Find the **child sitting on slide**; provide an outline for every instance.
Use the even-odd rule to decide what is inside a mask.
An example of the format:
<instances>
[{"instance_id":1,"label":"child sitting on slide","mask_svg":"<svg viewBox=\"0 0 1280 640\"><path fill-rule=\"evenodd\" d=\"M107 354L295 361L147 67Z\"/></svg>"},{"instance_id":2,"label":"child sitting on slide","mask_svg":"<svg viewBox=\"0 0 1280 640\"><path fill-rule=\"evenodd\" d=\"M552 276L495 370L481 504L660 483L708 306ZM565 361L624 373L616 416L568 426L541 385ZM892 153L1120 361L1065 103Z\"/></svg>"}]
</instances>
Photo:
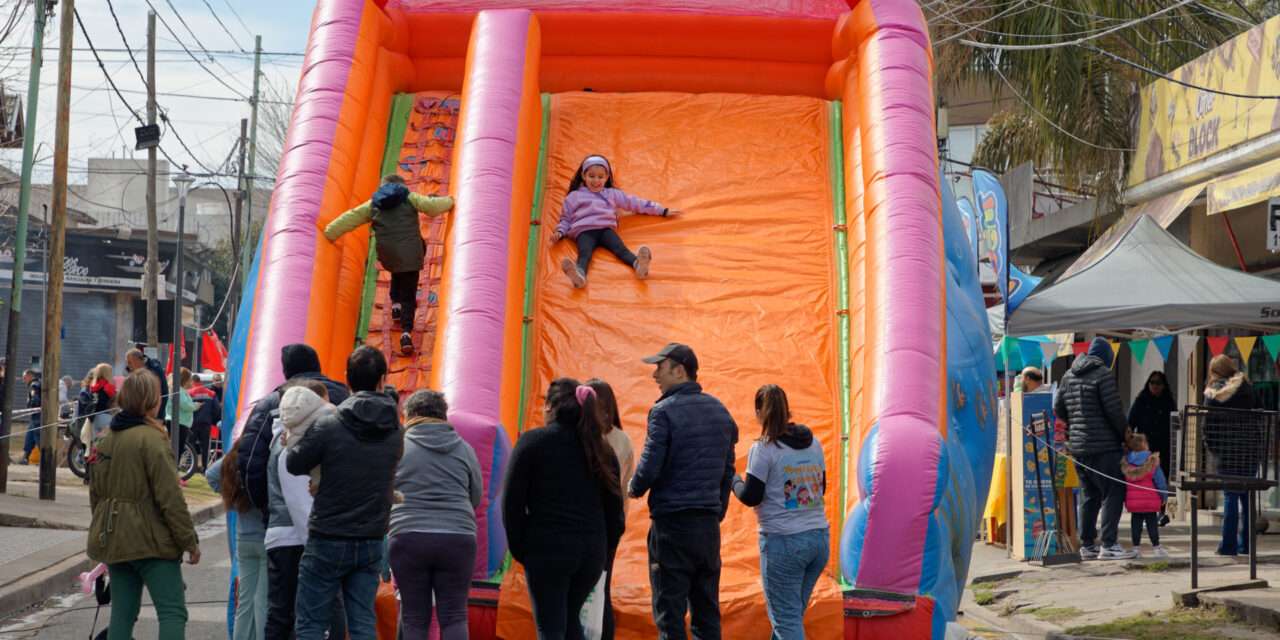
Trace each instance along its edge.
<instances>
[{"instance_id":1,"label":"child sitting on slide","mask_svg":"<svg viewBox=\"0 0 1280 640\"><path fill-rule=\"evenodd\" d=\"M667 217L681 212L628 194L614 187L612 168L607 159L600 155L589 155L582 161L569 186L557 228L551 235L552 245L566 236L576 241L578 255L576 263L568 258L562 260L561 267L576 289L585 287L587 271L596 246L603 246L634 270L639 280L647 277L652 254L648 246L640 246L637 256L629 250L617 233L618 208L640 214Z\"/></svg>"},{"instance_id":2,"label":"child sitting on slide","mask_svg":"<svg viewBox=\"0 0 1280 640\"><path fill-rule=\"evenodd\" d=\"M403 353L411 353L413 348L411 332L414 325L419 275L425 261L425 242L421 234L418 214L423 213L429 216L441 215L453 207L453 198L446 196L426 196L411 192L400 175L392 174L384 177L382 184L370 200L344 213L327 225L323 235L332 242L360 225L371 223L377 256L384 269L391 272L390 293L392 318L400 323L401 331L400 345Z\"/></svg>"}]
</instances>

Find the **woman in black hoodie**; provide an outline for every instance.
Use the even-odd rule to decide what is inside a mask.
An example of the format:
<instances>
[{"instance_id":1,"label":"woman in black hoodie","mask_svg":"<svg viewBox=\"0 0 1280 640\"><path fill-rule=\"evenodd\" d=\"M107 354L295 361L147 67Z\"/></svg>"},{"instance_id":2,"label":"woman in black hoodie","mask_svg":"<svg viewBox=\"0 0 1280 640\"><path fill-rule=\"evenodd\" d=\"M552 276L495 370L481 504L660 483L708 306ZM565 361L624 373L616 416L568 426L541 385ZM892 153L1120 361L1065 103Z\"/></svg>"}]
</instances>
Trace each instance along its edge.
<instances>
[{"instance_id":1,"label":"woman in black hoodie","mask_svg":"<svg viewBox=\"0 0 1280 640\"><path fill-rule=\"evenodd\" d=\"M524 566L539 640L579 640L585 636L578 614L605 569L607 550L616 547L625 527L618 462L604 439L605 429L595 391L573 379L559 378L551 383L546 396L545 418L548 426L525 432L512 451L503 500L503 517L511 556Z\"/></svg>"},{"instance_id":2,"label":"woman in black hoodie","mask_svg":"<svg viewBox=\"0 0 1280 640\"><path fill-rule=\"evenodd\" d=\"M1163 372L1157 371L1151 373L1143 389L1134 399L1127 421L1133 432L1145 435L1151 451L1160 453L1160 464L1166 478L1170 477L1170 462L1172 458L1170 446L1170 414L1176 410L1176 403L1169 387L1167 378Z\"/></svg>"},{"instance_id":3,"label":"woman in black hoodie","mask_svg":"<svg viewBox=\"0 0 1280 640\"><path fill-rule=\"evenodd\" d=\"M761 425L761 435L749 452L746 479L734 475L733 492L746 506L755 507L759 522L761 572L768 615L776 638L804 638L803 616L817 581L827 563L829 554L829 527L824 508L826 473L822 447L807 427L792 422L787 398L780 386L769 384L760 388L755 395L756 416Z\"/></svg>"}]
</instances>

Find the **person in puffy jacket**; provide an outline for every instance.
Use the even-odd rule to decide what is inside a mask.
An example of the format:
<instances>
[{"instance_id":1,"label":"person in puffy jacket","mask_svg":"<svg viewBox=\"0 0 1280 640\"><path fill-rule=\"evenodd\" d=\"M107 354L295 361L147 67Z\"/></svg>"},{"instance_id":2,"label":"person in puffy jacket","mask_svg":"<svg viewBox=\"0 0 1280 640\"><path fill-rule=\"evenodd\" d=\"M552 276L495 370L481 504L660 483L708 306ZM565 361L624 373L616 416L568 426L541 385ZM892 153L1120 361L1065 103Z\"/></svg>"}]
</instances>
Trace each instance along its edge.
<instances>
[{"instance_id":1,"label":"person in puffy jacket","mask_svg":"<svg viewBox=\"0 0 1280 640\"><path fill-rule=\"evenodd\" d=\"M1217 472L1222 475L1247 478L1257 476L1262 459L1260 453L1263 435L1250 421L1238 420L1211 412L1206 419L1205 445L1217 460ZM1221 354L1211 359L1209 376L1204 393L1204 403L1207 407L1250 411L1258 406L1252 386L1231 357ZM1222 526L1222 539L1217 550L1218 555L1235 555L1239 553L1248 553L1251 521L1246 491L1224 490L1224 516Z\"/></svg>"},{"instance_id":2,"label":"person in puffy jacket","mask_svg":"<svg viewBox=\"0 0 1280 640\"><path fill-rule=\"evenodd\" d=\"M160 382L147 370L137 370L124 380L117 398L121 412L116 414L94 457L89 493L92 514L86 553L93 560L107 564L112 594L108 637L112 640L127 640L133 637L133 629L140 611L142 590L145 585L155 606L160 640L182 640L187 617L181 566L181 556L186 551L190 565L198 563L201 555L197 535L176 475L176 464L165 428L157 419L160 403Z\"/></svg>"},{"instance_id":3,"label":"person in puffy jacket","mask_svg":"<svg viewBox=\"0 0 1280 640\"><path fill-rule=\"evenodd\" d=\"M1125 559L1134 557L1134 553L1118 545L1118 528L1126 491L1120 480L1124 438L1127 430L1126 418L1116 382L1111 370L1114 354L1109 341L1096 337L1085 354L1078 357L1063 377L1054 404L1055 416L1067 423L1069 452L1075 461L1084 492L1084 498L1080 506L1081 532L1081 557L1088 559ZM1101 511L1101 548L1097 543L1099 532L1098 519Z\"/></svg>"},{"instance_id":4,"label":"person in puffy jacket","mask_svg":"<svg viewBox=\"0 0 1280 640\"><path fill-rule=\"evenodd\" d=\"M1170 415L1178 409L1165 373L1159 371L1155 371L1150 374L1144 387L1134 399L1128 417L1128 424L1133 432L1145 435L1152 451L1161 454L1160 464L1165 476L1169 478L1172 453L1170 438Z\"/></svg>"},{"instance_id":5,"label":"person in puffy jacket","mask_svg":"<svg viewBox=\"0 0 1280 640\"><path fill-rule=\"evenodd\" d=\"M404 500L392 507L390 519L390 564L403 601L402 626L404 640L427 640L434 607L442 640L465 640L468 636L468 599L477 550L475 510L480 506L484 488L479 461L473 449L446 420L448 407L443 394L437 391L422 390L414 393L404 403L405 430L403 455L396 470L395 487Z\"/></svg>"},{"instance_id":6,"label":"person in puffy jacket","mask_svg":"<svg viewBox=\"0 0 1280 640\"><path fill-rule=\"evenodd\" d=\"M239 451L238 469L252 505L262 514L264 529L269 505L267 471L272 435L272 427L286 383L300 379L315 379L327 386L329 401L334 405L340 404L348 398L349 392L346 386L321 374L318 353L308 345L300 343L285 345L281 350L282 369L286 382L255 402L236 445Z\"/></svg>"},{"instance_id":7,"label":"person in puffy jacket","mask_svg":"<svg viewBox=\"0 0 1280 640\"><path fill-rule=\"evenodd\" d=\"M352 638L374 638L376 634L374 603L383 561L383 539L387 534L392 499L394 474L403 449L396 399L382 392L388 367L382 352L366 345L353 350L347 361L347 382L356 393L340 404L336 414L321 417L285 455L285 468L292 475L305 475L318 465L324 469L309 518L308 537L300 563L295 632L298 640L322 640L329 625L331 608L339 590L343 595L349 633Z\"/></svg>"},{"instance_id":8,"label":"person in puffy jacket","mask_svg":"<svg viewBox=\"0 0 1280 640\"><path fill-rule=\"evenodd\" d=\"M452 198L447 196L427 196L411 192L400 175L392 174L384 177L382 184L369 201L342 214L327 225L324 231L325 237L331 242L357 227L367 223L371 224L378 260L391 275L389 296L392 303L391 311L393 320L398 321L402 330L401 347L406 353L413 349L412 337L420 272L423 268L426 252L419 221L419 212L431 216L438 216L451 209L454 203Z\"/></svg>"},{"instance_id":9,"label":"person in puffy jacket","mask_svg":"<svg viewBox=\"0 0 1280 640\"><path fill-rule=\"evenodd\" d=\"M719 638L721 630L719 605L720 555L720 523L727 511L735 464L735 445L738 440L738 426L720 401L703 391L697 380L698 360L689 346L672 342L643 362L656 365L654 377L663 395L649 413L646 440L628 493L637 499L649 491L651 526L648 541L651 586L655 621L663 640L685 638L685 612L690 610L692 634L698 638Z\"/></svg>"},{"instance_id":10,"label":"person in puffy jacket","mask_svg":"<svg viewBox=\"0 0 1280 640\"><path fill-rule=\"evenodd\" d=\"M1168 483L1160 465L1160 455L1150 451L1147 438L1141 434L1131 434L1128 440L1129 451L1121 465L1126 483L1125 505L1131 516L1131 533L1134 550L1139 549L1143 525L1146 526L1153 548L1153 555L1158 558L1168 558L1168 553L1159 542L1159 515L1168 494Z\"/></svg>"}]
</instances>

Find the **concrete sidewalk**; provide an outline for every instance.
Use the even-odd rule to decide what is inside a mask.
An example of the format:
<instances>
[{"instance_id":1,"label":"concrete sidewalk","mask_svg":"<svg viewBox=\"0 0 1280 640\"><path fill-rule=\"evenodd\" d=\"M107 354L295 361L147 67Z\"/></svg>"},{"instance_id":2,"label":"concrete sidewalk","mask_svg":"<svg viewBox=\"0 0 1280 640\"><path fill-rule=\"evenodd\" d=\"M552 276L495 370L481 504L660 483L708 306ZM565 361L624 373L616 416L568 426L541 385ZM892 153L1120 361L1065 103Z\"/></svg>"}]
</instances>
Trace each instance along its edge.
<instances>
[{"instance_id":1,"label":"concrete sidewalk","mask_svg":"<svg viewBox=\"0 0 1280 640\"><path fill-rule=\"evenodd\" d=\"M87 485L65 468L59 468L55 501L38 500L37 467L10 465L7 494L0 494L0 619L37 604L73 585L77 575L94 565L85 555L86 535L91 519ZM221 501L208 487L201 476L194 476L185 492L189 509L197 525L222 514Z\"/></svg>"}]
</instances>

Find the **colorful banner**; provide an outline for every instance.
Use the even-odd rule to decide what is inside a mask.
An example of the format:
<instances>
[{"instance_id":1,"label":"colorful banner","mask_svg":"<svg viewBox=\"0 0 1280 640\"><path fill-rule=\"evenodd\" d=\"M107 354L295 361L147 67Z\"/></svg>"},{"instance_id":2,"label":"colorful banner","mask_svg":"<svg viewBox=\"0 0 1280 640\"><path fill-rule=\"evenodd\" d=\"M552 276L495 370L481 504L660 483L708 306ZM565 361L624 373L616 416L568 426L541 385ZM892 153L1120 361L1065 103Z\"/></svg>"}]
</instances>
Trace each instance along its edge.
<instances>
[{"instance_id":1,"label":"colorful banner","mask_svg":"<svg viewBox=\"0 0 1280 640\"><path fill-rule=\"evenodd\" d=\"M1215 180L1209 184L1206 193L1206 214L1211 215L1265 201L1280 194L1280 159L1267 162Z\"/></svg>"},{"instance_id":2,"label":"colorful banner","mask_svg":"<svg viewBox=\"0 0 1280 640\"><path fill-rule=\"evenodd\" d=\"M1215 357L1223 353L1230 339L1228 336L1214 336L1205 338L1209 347L1211 355Z\"/></svg>"},{"instance_id":3,"label":"colorful banner","mask_svg":"<svg viewBox=\"0 0 1280 640\"><path fill-rule=\"evenodd\" d=\"M1054 438L1052 418L1052 393L1027 393L1022 395L1022 492L1023 558L1034 558L1036 542L1045 531L1056 531L1057 523L1054 468L1048 445ZM1056 538L1046 551L1050 554L1056 553Z\"/></svg>"},{"instance_id":4,"label":"colorful banner","mask_svg":"<svg viewBox=\"0 0 1280 640\"><path fill-rule=\"evenodd\" d=\"M1156 338L1152 339L1160 353L1163 360L1167 362L1175 336L1171 335Z\"/></svg>"},{"instance_id":5,"label":"colorful banner","mask_svg":"<svg viewBox=\"0 0 1280 640\"><path fill-rule=\"evenodd\" d=\"M1280 101L1274 100L1230 97L1185 86L1171 80L1160 79L1141 89L1138 119L1138 134L1129 180L1131 186L1147 181L1280 128ZM1278 95L1280 89L1280 16L1256 26L1172 72L1172 77L1191 86L1249 95Z\"/></svg>"},{"instance_id":6,"label":"colorful banner","mask_svg":"<svg viewBox=\"0 0 1280 640\"><path fill-rule=\"evenodd\" d=\"M966 237L978 257L979 261L984 257L981 242L981 237L979 231L978 215L975 207L968 197L962 197L957 200L957 206L965 229Z\"/></svg>"},{"instance_id":7,"label":"colorful banner","mask_svg":"<svg viewBox=\"0 0 1280 640\"><path fill-rule=\"evenodd\" d=\"M1143 339L1140 340L1132 340L1129 344L1131 353L1140 366L1143 364L1145 359L1146 354L1151 340Z\"/></svg>"},{"instance_id":8,"label":"colorful banner","mask_svg":"<svg viewBox=\"0 0 1280 640\"><path fill-rule=\"evenodd\" d=\"M1112 341L1109 343L1113 352L1113 357L1111 367L1114 368L1117 361L1122 343L1116 341Z\"/></svg>"},{"instance_id":9,"label":"colorful banner","mask_svg":"<svg viewBox=\"0 0 1280 640\"><path fill-rule=\"evenodd\" d=\"M1271 356L1273 360L1280 359L1280 334L1263 336L1262 341L1267 351Z\"/></svg>"},{"instance_id":10,"label":"colorful banner","mask_svg":"<svg viewBox=\"0 0 1280 640\"><path fill-rule=\"evenodd\" d=\"M996 275L996 285L1003 299L1009 302L1009 283L1007 232L1008 225L1007 221L1008 209L1006 197L998 180L991 172L981 169L975 169L972 173L972 183L979 210L979 226L981 242L985 257L989 260ZM1012 312L1014 305L1010 304L1006 312Z\"/></svg>"},{"instance_id":11,"label":"colorful banner","mask_svg":"<svg viewBox=\"0 0 1280 640\"><path fill-rule=\"evenodd\" d=\"M1023 272L1014 265L1009 265L1009 283L1010 287L1009 312L1015 310L1032 292L1042 282L1043 278L1030 275Z\"/></svg>"},{"instance_id":12,"label":"colorful banner","mask_svg":"<svg viewBox=\"0 0 1280 640\"><path fill-rule=\"evenodd\" d=\"M1257 341L1257 336L1243 336L1241 337L1236 337L1234 341L1241 355L1244 364L1247 368L1251 354Z\"/></svg>"}]
</instances>

